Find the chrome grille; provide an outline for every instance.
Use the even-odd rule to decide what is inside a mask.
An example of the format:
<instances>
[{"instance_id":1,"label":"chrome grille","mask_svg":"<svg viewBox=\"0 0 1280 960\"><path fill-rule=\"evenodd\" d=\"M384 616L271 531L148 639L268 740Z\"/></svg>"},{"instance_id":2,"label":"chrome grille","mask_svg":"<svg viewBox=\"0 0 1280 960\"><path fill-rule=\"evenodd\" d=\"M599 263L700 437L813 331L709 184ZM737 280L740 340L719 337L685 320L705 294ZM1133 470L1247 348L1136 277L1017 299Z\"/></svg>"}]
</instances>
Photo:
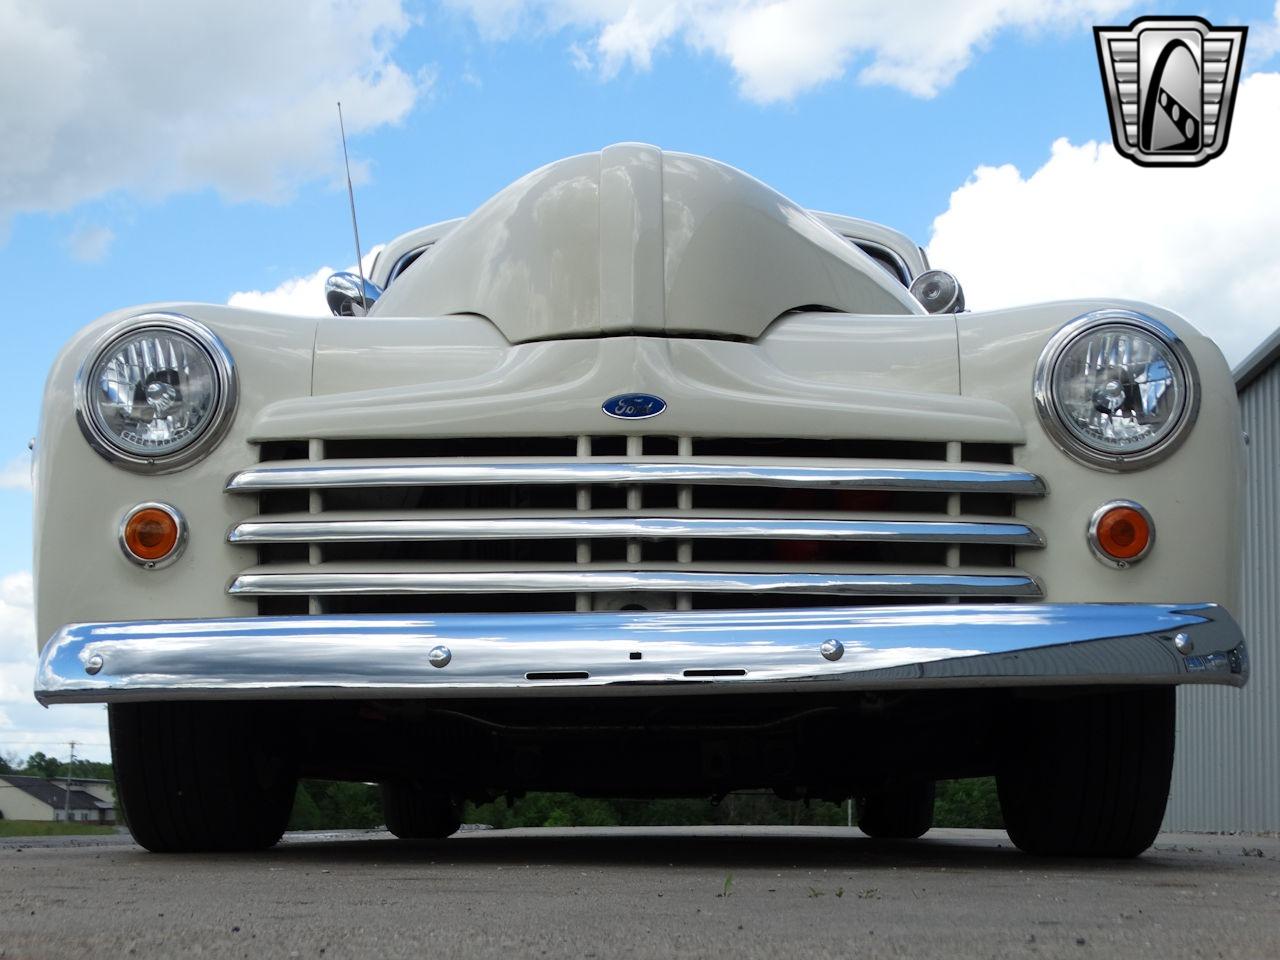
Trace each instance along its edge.
<instances>
[{"instance_id":1,"label":"chrome grille","mask_svg":"<svg viewBox=\"0 0 1280 960\"><path fill-rule=\"evenodd\" d=\"M984 444L644 436L374 440L290 441L262 445L262 461L228 480L229 495L257 495L260 513L232 527L229 542L256 549L259 561L234 578L229 593L257 601L262 614L319 613L652 609L946 601L962 598L1036 599L1041 586L1013 565L1014 550L1043 547L1041 534L1015 517L1016 498L1043 496L1042 480L1010 465L1010 448Z\"/></svg>"}]
</instances>

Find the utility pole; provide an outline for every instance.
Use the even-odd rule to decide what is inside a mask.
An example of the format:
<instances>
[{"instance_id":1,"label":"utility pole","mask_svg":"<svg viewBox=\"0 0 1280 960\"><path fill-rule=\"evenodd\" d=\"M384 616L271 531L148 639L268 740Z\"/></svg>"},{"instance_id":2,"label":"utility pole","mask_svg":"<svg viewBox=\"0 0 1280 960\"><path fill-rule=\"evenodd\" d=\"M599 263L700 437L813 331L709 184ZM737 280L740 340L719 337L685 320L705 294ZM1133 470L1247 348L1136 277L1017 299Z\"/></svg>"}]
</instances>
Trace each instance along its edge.
<instances>
[{"instance_id":1,"label":"utility pole","mask_svg":"<svg viewBox=\"0 0 1280 960\"><path fill-rule=\"evenodd\" d=\"M70 753L70 758L68 763L65 787L64 808L64 820L70 820L70 810L71 784L72 769L75 759L75 751L76 741L69 741Z\"/></svg>"}]
</instances>

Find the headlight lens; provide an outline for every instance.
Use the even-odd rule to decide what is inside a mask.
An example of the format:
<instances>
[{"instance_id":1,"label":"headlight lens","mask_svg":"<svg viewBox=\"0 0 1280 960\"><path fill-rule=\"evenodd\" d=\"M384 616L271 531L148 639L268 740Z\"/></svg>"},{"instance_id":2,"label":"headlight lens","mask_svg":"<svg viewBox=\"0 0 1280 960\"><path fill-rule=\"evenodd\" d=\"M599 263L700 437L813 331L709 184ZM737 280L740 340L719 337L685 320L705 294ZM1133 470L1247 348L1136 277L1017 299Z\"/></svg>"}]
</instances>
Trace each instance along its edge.
<instances>
[{"instance_id":1,"label":"headlight lens","mask_svg":"<svg viewBox=\"0 0 1280 960\"><path fill-rule=\"evenodd\" d=\"M207 426L217 400L217 383L211 359L191 338L170 330L142 330L116 342L96 361L89 379L93 416L98 426L122 448L142 456L168 455L194 442Z\"/></svg>"},{"instance_id":2,"label":"headlight lens","mask_svg":"<svg viewBox=\"0 0 1280 960\"><path fill-rule=\"evenodd\" d=\"M1185 399L1185 383L1171 349L1152 336L1131 327L1110 324L1085 333L1066 347L1054 369L1054 390L1065 424L1083 442L1098 449L1118 453L1143 451L1159 443L1177 424Z\"/></svg>"},{"instance_id":3,"label":"headlight lens","mask_svg":"<svg viewBox=\"0 0 1280 960\"><path fill-rule=\"evenodd\" d=\"M212 332L186 317L162 315L137 319L127 331L110 339L81 373L80 397L82 425L94 446L110 458L141 466L172 465L192 459L210 446L234 399L234 375L229 356Z\"/></svg>"},{"instance_id":4,"label":"headlight lens","mask_svg":"<svg viewBox=\"0 0 1280 960\"><path fill-rule=\"evenodd\" d=\"M1172 451L1176 439L1194 418L1196 399L1195 368L1183 344L1167 327L1147 317L1122 311L1110 311L1074 320L1049 343L1037 371L1036 392L1042 416L1051 435L1070 452L1091 463L1117 468L1138 467Z\"/></svg>"}]
</instances>

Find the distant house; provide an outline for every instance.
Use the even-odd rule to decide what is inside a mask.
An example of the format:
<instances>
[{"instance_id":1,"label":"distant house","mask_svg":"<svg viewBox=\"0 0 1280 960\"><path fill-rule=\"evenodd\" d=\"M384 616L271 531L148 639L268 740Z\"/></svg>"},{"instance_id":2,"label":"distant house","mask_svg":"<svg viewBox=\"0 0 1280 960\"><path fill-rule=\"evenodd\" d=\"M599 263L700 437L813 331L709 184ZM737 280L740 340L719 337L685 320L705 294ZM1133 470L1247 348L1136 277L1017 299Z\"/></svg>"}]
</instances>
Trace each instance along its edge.
<instances>
[{"instance_id":1,"label":"distant house","mask_svg":"<svg viewBox=\"0 0 1280 960\"><path fill-rule=\"evenodd\" d=\"M68 820L102 824L114 824L116 820L116 798L111 782L106 780L71 778L68 788L68 781L5 774L0 776L0 819L17 820L60 821Z\"/></svg>"}]
</instances>

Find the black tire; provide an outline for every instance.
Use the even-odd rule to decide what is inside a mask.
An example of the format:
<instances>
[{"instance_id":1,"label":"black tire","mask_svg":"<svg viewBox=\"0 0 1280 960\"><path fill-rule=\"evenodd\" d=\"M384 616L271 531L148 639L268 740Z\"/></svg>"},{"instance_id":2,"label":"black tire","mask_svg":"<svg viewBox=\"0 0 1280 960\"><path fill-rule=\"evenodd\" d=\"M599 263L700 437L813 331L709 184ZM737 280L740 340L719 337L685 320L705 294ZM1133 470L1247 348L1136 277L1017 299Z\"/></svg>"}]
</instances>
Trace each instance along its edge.
<instances>
[{"instance_id":1,"label":"black tire","mask_svg":"<svg viewBox=\"0 0 1280 960\"><path fill-rule=\"evenodd\" d=\"M1017 736L997 778L1000 807L1010 837L1019 850L1045 856L1130 858L1139 855L1153 843L1163 819L1170 784L1174 745L1175 695L1172 686L1091 694L1059 700L1022 701L1015 705L1010 721Z\"/></svg>"},{"instance_id":2,"label":"black tire","mask_svg":"<svg viewBox=\"0 0 1280 960\"><path fill-rule=\"evenodd\" d=\"M856 803L858 828L869 837L880 839L916 839L928 831L933 823L935 784L931 781L915 781L892 787L858 799Z\"/></svg>"},{"instance_id":3,"label":"black tire","mask_svg":"<svg viewBox=\"0 0 1280 960\"><path fill-rule=\"evenodd\" d=\"M398 838L407 840L442 839L455 833L461 825L460 811L447 794L411 783L397 782L381 784L382 801L387 830Z\"/></svg>"},{"instance_id":4,"label":"black tire","mask_svg":"<svg viewBox=\"0 0 1280 960\"><path fill-rule=\"evenodd\" d=\"M298 778L285 714L271 705L235 703L157 703L110 705L109 720L115 783L130 831L138 843L152 852L254 851L270 847L281 838L291 811Z\"/></svg>"}]
</instances>

